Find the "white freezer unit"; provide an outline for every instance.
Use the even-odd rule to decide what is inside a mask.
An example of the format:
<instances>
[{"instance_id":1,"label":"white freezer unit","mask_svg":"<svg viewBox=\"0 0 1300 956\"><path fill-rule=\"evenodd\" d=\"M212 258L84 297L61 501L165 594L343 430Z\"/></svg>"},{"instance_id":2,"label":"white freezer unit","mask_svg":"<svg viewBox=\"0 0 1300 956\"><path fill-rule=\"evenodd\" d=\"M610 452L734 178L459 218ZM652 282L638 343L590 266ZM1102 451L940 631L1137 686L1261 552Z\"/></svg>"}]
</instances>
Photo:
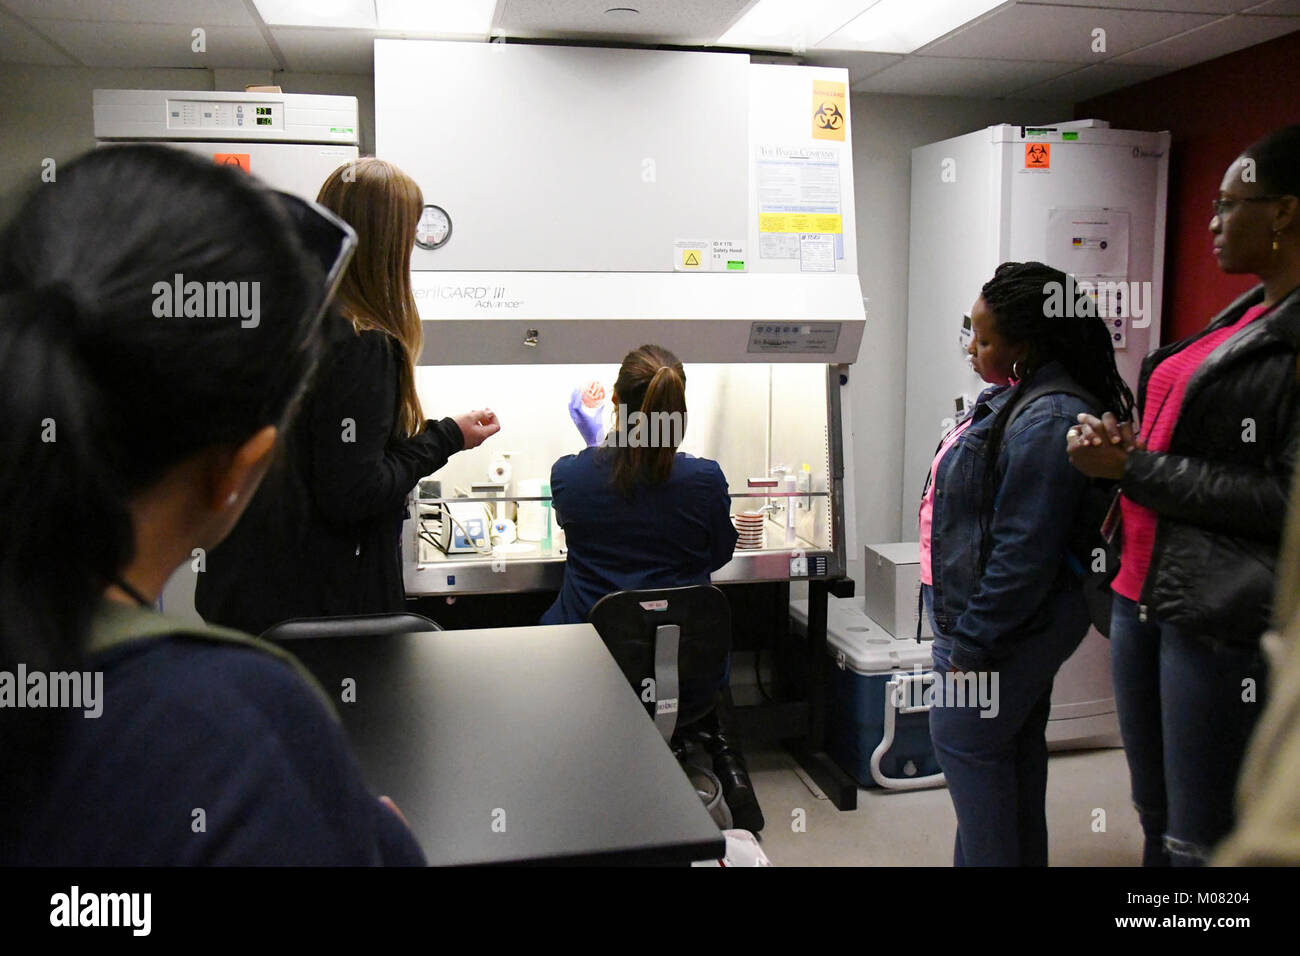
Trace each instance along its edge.
<instances>
[{"instance_id":1,"label":"white freezer unit","mask_svg":"<svg viewBox=\"0 0 1300 956\"><path fill-rule=\"evenodd\" d=\"M1038 260L1081 277L1137 283L1143 299L1129 304L1146 313L1115 326L1117 367L1134 389L1142 357L1160 342L1169 141L1169 133L1114 130L1085 121L1042 128L995 126L913 150L908 312L903 537L915 536L915 511L935 447L953 420L957 396L975 397L984 386L969 366L958 340L962 319L1000 262ZM1031 155L1047 155L1048 168L1027 167ZM1047 154L1030 154L1038 146L1048 148Z\"/></svg>"},{"instance_id":2,"label":"white freezer unit","mask_svg":"<svg viewBox=\"0 0 1300 956\"><path fill-rule=\"evenodd\" d=\"M355 97L317 94L261 93L211 91L94 90L94 130L99 145L126 142L150 142L166 144L241 167L278 189L314 200L327 176L338 167L359 157L358 103Z\"/></svg>"}]
</instances>

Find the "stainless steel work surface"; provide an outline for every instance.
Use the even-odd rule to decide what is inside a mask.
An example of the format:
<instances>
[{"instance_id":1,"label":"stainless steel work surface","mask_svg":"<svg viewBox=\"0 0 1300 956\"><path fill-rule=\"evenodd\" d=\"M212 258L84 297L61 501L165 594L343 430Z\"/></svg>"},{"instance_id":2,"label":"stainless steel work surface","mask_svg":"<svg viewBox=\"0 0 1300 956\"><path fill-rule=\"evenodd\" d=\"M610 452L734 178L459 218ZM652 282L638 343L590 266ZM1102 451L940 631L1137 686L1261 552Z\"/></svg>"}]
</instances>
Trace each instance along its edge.
<instances>
[{"instance_id":1,"label":"stainless steel work surface","mask_svg":"<svg viewBox=\"0 0 1300 956\"><path fill-rule=\"evenodd\" d=\"M723 856L724 839L593 627L583 624L415 633L376 639L307 639L285 642L337 700L348 677L355 681L355 702L337 704L368 783L376 793L391 796L402 810L432 865L523 863L684 863Z\"/></svg>"}]
</instances>

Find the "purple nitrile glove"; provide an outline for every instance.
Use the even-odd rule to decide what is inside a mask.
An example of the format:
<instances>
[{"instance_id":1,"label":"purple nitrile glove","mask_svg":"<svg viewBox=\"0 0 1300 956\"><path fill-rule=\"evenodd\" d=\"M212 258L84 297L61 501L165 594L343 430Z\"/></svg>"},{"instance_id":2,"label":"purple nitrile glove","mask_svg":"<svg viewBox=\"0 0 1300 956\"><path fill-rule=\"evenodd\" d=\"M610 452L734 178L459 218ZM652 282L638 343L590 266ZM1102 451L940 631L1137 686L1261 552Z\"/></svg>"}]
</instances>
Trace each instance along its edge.
<instances>
[{"instance_id":1,"label":"purple nitrile glove","mask_svg":"<svg viewBox=\"0 0 1300 956\"><path fill-rule=\"evenodd\" d=\"M599 403L590 408L584 401L584 394L590 393L590 387L585 388L580 386L573 390L568 405L570 416L582 436L587 447L593 447L600 444L605 432L604 417L605 402L602 388Z\"/></svg>"}]
</instances>

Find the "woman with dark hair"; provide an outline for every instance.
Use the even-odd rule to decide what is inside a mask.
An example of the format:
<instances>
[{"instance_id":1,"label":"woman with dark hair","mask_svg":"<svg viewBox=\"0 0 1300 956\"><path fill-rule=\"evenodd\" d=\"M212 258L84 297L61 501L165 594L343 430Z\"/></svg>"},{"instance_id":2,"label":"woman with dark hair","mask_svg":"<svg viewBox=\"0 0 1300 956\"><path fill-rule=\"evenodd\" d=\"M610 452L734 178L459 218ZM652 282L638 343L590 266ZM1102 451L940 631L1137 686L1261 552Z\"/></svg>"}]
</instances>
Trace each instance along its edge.
<instances>
[{"instance_id":1,"label":"woman with dark hair","mask_svg":"<svg viewBox=\"0 0 1300 956\"><path fill-rule=\"evenodd\" d=\"M268 481L225 543L211 555L196 584L196 607L207 621L258 633L286 619L400 611L406 606L399 546L407 496L418 480L438 470L455 452L475 447L501 428L489 409L426 422L415 387L415 369L423 344L422 328L411 286L410 257L423 204L419 186L399 168L383 160L365 158L337 168L322 186L317 201L353 227L359 241L336 298L340 314L327 319L328 336L320 374L286 443L288 468Z\"/></svg>"},{"instance_id":2,"label":"woman with dark hair","mask_svg":"<svg viewBox=\"0 0 1300 956\"><path fill-rule=\"evenodd\" d=\"M562 589L540 622L546 624L584 622L597 600L615 591L708 584L710 573L729 562L738 536L731 522L726 478L716 462L677 452L686 428L685 372L675 355L655 345L645 345L624 357L611 398L617 418L604 443L596 433L589 437L592 448L556 461L551 472L552 499L568 545Z\"/></svg>"},{"instance_id":3,"label":"woman with dark hair","mask_svg":"<svg viewBox=\"0 0 1300 956\"><path fill-rule=\"evenodd\" d=\"M551 471L552 500L568 546L563 583L557 599L540 620L542 624L583 623L598 600L617 591L709 584L711 573L730 561L738 535L730 520L731 503L726 480L717 462L677 452L686 428L685 372L677 357L661 347L647 344L625 355L611 397L617 419L603 443L596 423L572 406L571 413L590 448L557 461ZM709 715L705 741L738 827L759 831L764 823L736 739L718 725L716 709ZM727 685L725 672L707 688L682 688L682 692L718 693Z\"/></svg>"},{"instance_id":4,"label":"woman with dark hair","mask_svg":"<svg viewBox=\"0 0 1300 956\"><path fill-rule=\"evenodd\" d=\"M1265 666L1259 643L1269 621L1275 570L1289 494L1289 479L1300 448L1300 389L1297 385L1300 323L1300 126L1290 126L1252 145L1227 167L1209 224L1216 261L1226 274L1255 274L1261 283L1228 306L1200 333L1152 352L1143 363L1139 388L1140 432L1135 434L1126 409L1113 408L1100 420L1089 415L1067 434L1070 459L1084 474L1119 480L1122 527L1121 565L1113 584L1112 655L1118 710L1136 805L1145 837L1144 865L1199 865L1233 826L1233 790L1249 736L1264 705Z\"/></svg>"},{"instance_id":5,"label":"woman with dark hair","mask_svg":"<svg viewBox=\"0 0 1300 956\"><path fill-rule=\"evenodd\" d=\"M0 670L43 678L21 690L80 687L33 709L0 708L0 861L11 864L85 865L421 863L423 854L395 812L367 791L327 697L292 657L247 635L170 620L151 608L173 569L221 542L253 496L316 363L328 276L345 262L353 240L346 226L310 204L271 192L240 171L164 146L117 146L93 151L60 170L57 183L39 187L0 238L0 380L4 381L0 476Z\"/></svg>"},{"instance_id":6,"label":"woman with dark hair","mask_svg":"<svg viewBox=\"0 0 1300 956\"><path fill-rule=\"evenodd\" d=\"M930 714L931 735L957 815L956 865L1047 865L1045 730L1055 674L1085 636L1090 622L1077 560L1071 552L1087 483L1060 452L1060 435L1081 411L1131 404L1131 397L1116 368L1109 334L1101 319L1055 308L1073 287L1065 273L1036 262L999 265L971 309L972 339L968 348L973 369L988 383L969 415L948 433L937 452L923 496L920 518L922 595L934 629L933 656L937 685Z\"/></svg>"}]
</instances>

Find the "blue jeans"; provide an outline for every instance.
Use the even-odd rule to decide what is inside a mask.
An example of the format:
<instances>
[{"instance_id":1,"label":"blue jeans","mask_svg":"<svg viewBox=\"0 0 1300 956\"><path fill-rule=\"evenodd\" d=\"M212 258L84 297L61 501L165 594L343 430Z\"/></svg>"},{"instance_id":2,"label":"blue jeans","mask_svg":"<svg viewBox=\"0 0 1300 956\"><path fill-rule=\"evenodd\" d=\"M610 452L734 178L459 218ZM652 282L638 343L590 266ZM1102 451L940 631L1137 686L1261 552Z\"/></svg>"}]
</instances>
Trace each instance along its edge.
<instances>
[{"instance_id":1,"label":"blue jeans","mask_svg":"<svg viewBox=\"0 0 1300 956\"><path fill-rule=\"evenodd\" d=\"M955 866L1047 866L1048 850L1045 804L1048 758L1045 735L1054 678L1061 665L1077 649L1088 629L1088 616L1080 591L1052 593L1052 628L1019 638L995 668L981 674L996 698L996 709L969 706L955 706L952 699L936 702L930 712L930 730L938 762L945 775L958 823L954 854ZM937 680L943 681L950 667L951 638L941 633L934 620L931 587L922 586L925 603L935 635L932 652Z\"/></svg>"},{"instance_id":2,"label":"blue jeans","mask_svg":"<svg viewBox=\"0 0 1300 956\"><path fill-rule=\"evenodd\" d=\"M1137 603L1115 594L1111 630L1111 652L1119 721L1131 778L1132 798L1145 835L1143 866L1202 866L1215 844L1233 828L1235 786L1248 740L1264 704L1265 662L1259 650L1216 646L1178 627L1160 622L1148 613L1146 621L1140 621ZM1253 681L1254 695L1247 694L1246 680Z\"/></svg>"}]
</instances>

